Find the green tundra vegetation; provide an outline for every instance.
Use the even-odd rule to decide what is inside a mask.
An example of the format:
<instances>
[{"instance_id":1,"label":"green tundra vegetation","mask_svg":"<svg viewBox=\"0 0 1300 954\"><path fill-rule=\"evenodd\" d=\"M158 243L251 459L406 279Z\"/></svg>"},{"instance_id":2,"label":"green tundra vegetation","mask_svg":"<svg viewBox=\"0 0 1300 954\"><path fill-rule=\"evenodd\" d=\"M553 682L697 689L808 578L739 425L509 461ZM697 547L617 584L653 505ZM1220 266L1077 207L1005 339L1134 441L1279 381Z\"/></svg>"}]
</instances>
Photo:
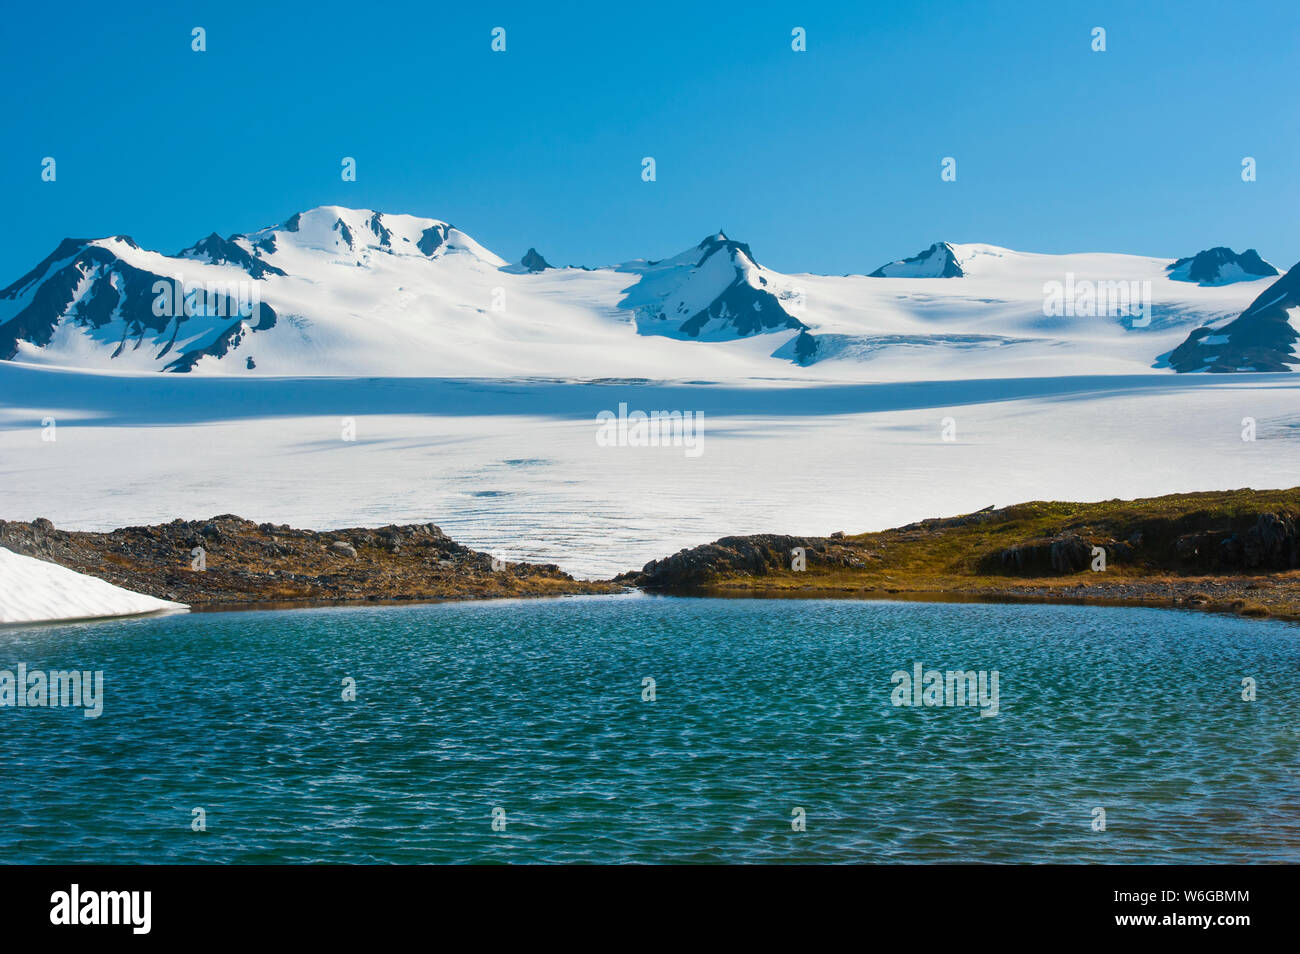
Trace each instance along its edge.
<instances>
[{"instance_id":1,"label":"green tundra vegetation","mask_svg":"<svg viewBox=\"0 0 1300 954\"><path fill-rule=\"evenodd\" d=\"M1111 602L1176 606L1300 619L1300 487L1286 490L1234 490L1087 503L1035 501L948 518L930 519L891 530L817 538L767 535L726 538L655 562L626 578L651 589L674 592L707 592L720 595L827 596Z\"/></svg>"}]
</instances>

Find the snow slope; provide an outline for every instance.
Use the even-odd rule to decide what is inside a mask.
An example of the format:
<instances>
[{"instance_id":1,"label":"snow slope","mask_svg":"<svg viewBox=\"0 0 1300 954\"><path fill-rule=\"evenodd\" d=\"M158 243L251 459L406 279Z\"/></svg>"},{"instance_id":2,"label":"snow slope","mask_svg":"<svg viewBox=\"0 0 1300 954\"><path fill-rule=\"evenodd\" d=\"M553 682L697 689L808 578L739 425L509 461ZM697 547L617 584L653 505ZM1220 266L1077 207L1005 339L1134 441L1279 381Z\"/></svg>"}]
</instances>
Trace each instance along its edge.
<instances>
[{"instance_id":1,"label":"snow slope","mask_svg":"<svg viewBox=\"0 0 1300 954\"><path fill-rule=\"evenodd\" d=\"M130 591L51 563L14 553L0 547L0 623L30 622L134 615L187 608L182 604L173 603Z\"/></svg>"},{"instance_id":2,"label":"snow slope","mask_svg":"<svg viewBox=\"0 0 1300 954\"><path fill-rule=\"evenodd\" d=\"M104 529L236 513L250 519L318 529L434 522L460 542L514 560L552 562L575 574L604 577L727 534L769 532L811 534L888 528L924 518L1035 499L1099 500L1186 491L1295 486L1300 469L1300 377L1284 374L1204 375L1136 374L884 382L592 382L391 378L253 378L83 373L1 363L0 517L22 521L45 515L68 529ZM673 446L600 446L596 416L622 403L632 410L681 410L702 413L702 454L692 457ZM40 440L46 416L58 420L57 441ZM1255 441L1241 439L1245 417L1258 421ZM942 439L950 417L956 440Z\"/></svg>"},{"instance_id":3,"label":"snow slope","mask_svg":"<svg viewBox=\"0 0 1300 954\"><path fill-rule=\"evenodd\" d=\"M1102 253L1042 256L988 245L937 243L920 256L883 267L873 276L787 275L759 265L748 246L719 233L670 258L601 268L550 268L540 256L512 266L461 230L435 219L326 206L293 215L281 225L224 239L213 234L173 256L147 250L125 237L66 241L27 275L0 292L0 357L30 364L124 371L183 371L195 374L567 378L866 380L1168 370L1160 360L1195 328L1235 316L1259 293L1261 278L1207 286L1178 279L1169 259ZM1122 316L1069 317L1044 313L1048 283L1150 283L1151 321L1138 324ZM202 299L173 295L171 313L157 314L159 282L204 290Z\"/></svg>"},{"instance_id":4,"label":"snow slope","mask_svg":"<svg viewBox=\"0 0 1300 954\"><path fill-rule=\"evenodd\" d=\"M809 326L817 345L811 370L825 376L897 380L974 377L1015 377L1046 374L1142 373L1163 367L1159 358L1183 340L1191 328L1235 314L1259 292L1261 280L1214 287L1192 285L1170 278L1165 259L1109 253L1036 254L979 244L950 245L963 274L949 279L788 276L785 281L804 290L805 309L795 313ZM1116 282L1150 296L1150 315L1143 321L1119 314L1045 314L1048 287L1077 288Z\"/></svg>"}]
</instances>

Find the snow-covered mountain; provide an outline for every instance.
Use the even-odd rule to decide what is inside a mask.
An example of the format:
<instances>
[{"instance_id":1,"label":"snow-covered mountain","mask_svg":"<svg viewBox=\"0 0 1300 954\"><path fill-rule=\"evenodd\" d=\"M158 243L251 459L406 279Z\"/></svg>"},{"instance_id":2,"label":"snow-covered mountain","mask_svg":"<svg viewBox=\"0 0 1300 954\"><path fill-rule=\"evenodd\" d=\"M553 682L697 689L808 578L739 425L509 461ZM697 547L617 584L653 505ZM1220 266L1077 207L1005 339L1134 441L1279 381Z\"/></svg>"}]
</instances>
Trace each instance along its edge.
<instances>
[{"instance_id":1,"label":"snow-covered mountain","mask_svg":"<svg viewBox=\"0 0 1300 954\"><path fill-rule=\"evenodd\" d=\"M982 244L935 243L926 254L928 277L788 276L788 281L807 287L806 307L800 316L808 327L811 370L826 375L840 371L895 379L1034 376L1046 374L1120 373L1170 369L1161 359L1185 338L1190 328L1235 315L1259 287L1250 281L1224 286L1198 286L1170 279L1167 259L1109 253L1036 254ZM962 273L941 279L949 261ZM794 360L791 348L776 353Z\"/></svg>"},{"instance_id":2,"label":"snow-covered mountain","mask_svg":"<svg viewBox=\"0 0 1300 954\"><path fill-rule=\"evenodd\" d=\"M172 256L147 250L125 236L66 240L28 273L0 292L0 359L80 368L213 374L383 376L750 379L777 376L858 380L1186 370L1196 363L1169 360L1190 330L1234 318L1259 293L1258 276L1226 281L1227 269L1253 267L1249 252L1219 264L1217 285L1193 282L1194 262L1105 253L1042 255L977 244L935 243L919 256L884 266L871 276L784 275L760 264L748 245L719 232L671 257L602 267L553 267L534 248L512 265L445 221L325 205L293 215L280 225L224 238L214 233ZM1138 312L1111 308L1098 295L1109 288L1142 303Z\"/></svg>"},{"instance_id":3,"label":"snow-covered mountain","mask_svg":"<svg viewBox=\"0 0 1300 954\"><path fill-rule=\"evenodd\" d=\"M0 293L0 358L60 363L180 371L207 370L257 367L253 356L269 349L270 357L306 357L321 345L303 330L330 310L354 304L364 309L381 289L366 282L349 297L341 268L360 268L377 277L385 271L375 264L419 262L423 265L457 255L494 270L505 263L456 228L436 220L323 206L294 216L281 225L225 239L213 234L171 257L142 249L126 235L94 240L67 239L37 267Z\"/></svg>"},{"instance_id":4,"label":"snow-covered mountain","mask_svg":"<svg viewBox=\"0 0 1300 954\"><path fill-rule=\"evenodd\" d=\"M754 259L748 245L729 239L722 231L703 240L695 247L667 260L624 264L620 270L638 274L639 280L630 288L619 306L634 311L639 333L717 341L781 330L803 330L807 326L789 313L771 289L768 274Z\"/></svg>"},{"instance_id":5,"label":"snow-covered mountain","mask_svg":"<svg viewBox=\"0 0 1300 954\"><path fill-rule=\"evenodd\" d=\"M1253 248L1239 254L1227 247L1216 247L1199 252L1194 256L1179 259L1167 267L1172 279L1210 285L1218 285L1241 281L1251 281L1280 274L1275 267L1262 259Z\"/></svg>"},{"instance_id":6,"label":"snow-covered mountain","mask_svg":"<svg viewBox=\"0 0 1300 954\"><path fill-rule=\"evenodd\" d=\"M1168 357L1169 365L1179 371L1240 372L1256 371L1271 372L1291 371L1300 361L1295 345L1300 333L1300 262L1267 287L1239 317L1195 329Z\"/></svg>"},{"instance_id":7,"label":"snow-covered mountain","mask_svg":"<svg viewBox=\"0 0 1300 954\"><path fill-rule=\"evenodd\" d=\"M224 355L247 329L263 330L274 326L276 317L271 307L250 301L239 304L236 289L223 283L200 303L193 299L197 320L182 327L184 305L176 309L182 318L168 317L177 295L168 296L166 307L159 307L159 282L167 282L149 259L163 257L143 250L127 235L95 240L66 239L34 269L0 293L0 306L6 305L0 327L0 357L9 360L37 353L58 355L77 365L83 357L117 359L129 350L146 349L152 361L165 370L188 370L202 354ZM213 314L242 316L237 326L215 328L202 320L205 309ZM247 269L267 274L250 260Z\"/></svg>"}]
</instances>

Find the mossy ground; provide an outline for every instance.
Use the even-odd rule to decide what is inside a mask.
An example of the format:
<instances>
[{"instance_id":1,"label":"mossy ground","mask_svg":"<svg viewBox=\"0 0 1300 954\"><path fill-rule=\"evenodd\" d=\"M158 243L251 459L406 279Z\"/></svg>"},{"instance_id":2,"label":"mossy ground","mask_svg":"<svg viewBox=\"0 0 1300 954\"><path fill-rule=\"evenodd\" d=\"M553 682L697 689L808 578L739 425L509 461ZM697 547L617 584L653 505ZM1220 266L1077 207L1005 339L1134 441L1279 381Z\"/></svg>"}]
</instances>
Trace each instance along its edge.
<instances>
[{"instance_id":1,"label":"mossy ground","mask_svg":"<svg viewBox=\"0 0 1300 954\"><path fill-rule=\"evenodd\" d=\"M760 574L720 574L697 588L720 595L845 596L868 598L953 598L1104 602L1164 605L1300 620L1300 569L1207 569L1176 558L1172 552L1177 538L1194 533L1230 533L1252 525L1261 513L1300 515L1300 487L1286 490L1237 490L1086 503L1034 501L983 514L929 520L886 531L847 535L826 542L833 553L854 555L861 565L849 567L810 557L804 571L781 570ZM1128 540L1139 532L1143 543L1129 560L1108 562L1104 572L1018 573L996 565L1000 552L1074 534L1087 539Z\"/></svg>"}]
</instances>

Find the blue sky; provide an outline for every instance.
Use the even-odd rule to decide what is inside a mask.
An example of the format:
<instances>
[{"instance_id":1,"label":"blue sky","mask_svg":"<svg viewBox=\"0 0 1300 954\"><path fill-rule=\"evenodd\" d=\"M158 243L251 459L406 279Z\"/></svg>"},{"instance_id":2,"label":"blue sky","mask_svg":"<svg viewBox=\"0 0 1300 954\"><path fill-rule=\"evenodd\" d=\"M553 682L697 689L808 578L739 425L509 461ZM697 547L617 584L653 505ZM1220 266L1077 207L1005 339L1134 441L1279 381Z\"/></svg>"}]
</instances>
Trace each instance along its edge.
<instances>
[{"instance_id":1,"label":"blue sky","mask_svg":"<svg viewBox=\"0 0 1300 954\"><path fill-rule=\"evenodd\" d=\"M1052 252L1105 250L1176 257L1216 244L1254 248L1283 269L1298 259L1296 161L1300 124L1291 111L1300 8L1296 3L859 3L472 4L316 2L304 14L278 3L30 5L11 8L0 44L6 143L0 153L0 286L18 277L65 237L128 233L144 246L173 253L209 232L251 231L322 203L408 212L449 220L512 261L534 244L555 264L600 264L673 254L720 227L751 245L758 260L781 271L864 272L942 239ZM193 26L207 29L207 53L189 49ZM357 182L339 178L343 156L357 158ZM941 182L940 161L957 158L957 182ZM656 157L657 182L641 181L643 156ZM1091 51L1091 29L1107 29L1107 52ZM1257 159L1257 182L1240 180L1245 155ZM57 159L57 181L39 179L44 156ZM795 25L807 30L807 52L790 50ZM489 49L496 25L506 28L506 53Z\"/></svg>"}]
</instances>

